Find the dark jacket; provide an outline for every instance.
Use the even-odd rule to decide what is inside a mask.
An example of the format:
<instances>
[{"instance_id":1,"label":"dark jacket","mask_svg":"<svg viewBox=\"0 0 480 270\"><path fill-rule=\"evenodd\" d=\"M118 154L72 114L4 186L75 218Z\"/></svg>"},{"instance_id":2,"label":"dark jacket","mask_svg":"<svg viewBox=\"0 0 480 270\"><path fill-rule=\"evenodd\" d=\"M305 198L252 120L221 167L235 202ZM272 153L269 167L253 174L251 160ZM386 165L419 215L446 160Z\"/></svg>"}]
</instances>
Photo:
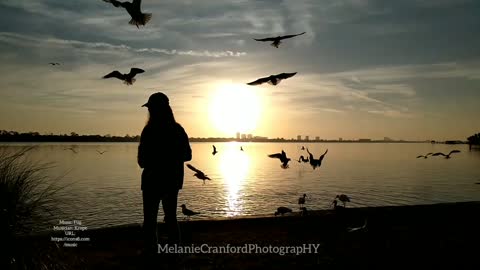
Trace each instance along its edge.
<instances>
[{"instance_id":1,"label":"dark jacket","mask_svg":"<svg viewBox=\"0 0 480 270\"><path fill-rule=\"evenodd\" d=\"M156 126L149 124L146 125L142 132L138 149L138 165L143 168L141 190L154 189L160 192L171 191L177 191L183 187L184 169L184 162L192 160L192 153L189 143L188 136L183 128L180 124L176 123L173 127L167 127L160 125Z\"/></svg>"}]
</instances>

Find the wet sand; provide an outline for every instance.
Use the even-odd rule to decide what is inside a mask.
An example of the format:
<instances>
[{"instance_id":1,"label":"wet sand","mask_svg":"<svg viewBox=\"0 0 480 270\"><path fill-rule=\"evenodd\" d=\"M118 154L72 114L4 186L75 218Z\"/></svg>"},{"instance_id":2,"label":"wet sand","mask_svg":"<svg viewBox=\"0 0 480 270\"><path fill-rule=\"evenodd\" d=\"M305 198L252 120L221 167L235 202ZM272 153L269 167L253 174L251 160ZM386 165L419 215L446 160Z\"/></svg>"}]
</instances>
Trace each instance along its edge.
<instances>
[{"instance_id":1,"label":"wet sand","mask_svg":"<svg viewBox=\"0 0 480 270\"><path fill-rule=\"evenodd\" d=\"M257 253L253 249L251 254L205 254L183 254L176 257L163 253L157 255L146 264L146 258L139 253L142 246L141 225L135 225L89 230L80 234L91 238L91 242L79 242L78 247L57 247L50 237L58 235L58 232L47 235L30 238L26 241L32 256L44 258L48 256L45 263L51 269L168 269L249 269L301 269L376 268L390 269L423 268L480 269L480 261L478 255L480 235L480 202L468 202L430 205L357 208L347 208L339 211L331 210L309 211L307 216L302 216L299 212L279 217L270 216L212 220L195 220L183 221L181 217L179 224L182 234L183 246L203 248L204 252L209 246L211 252L216 247L242 247L250 244L266 250L269 246L276 247L301 247L311 245L311 253L282 255L274 253L265 254ZM161 244L166 242L163 223L159 223L159 235ZM350 233L347 228L363 226L367 219L367 228Z\"/></svg>"}]
</instances>

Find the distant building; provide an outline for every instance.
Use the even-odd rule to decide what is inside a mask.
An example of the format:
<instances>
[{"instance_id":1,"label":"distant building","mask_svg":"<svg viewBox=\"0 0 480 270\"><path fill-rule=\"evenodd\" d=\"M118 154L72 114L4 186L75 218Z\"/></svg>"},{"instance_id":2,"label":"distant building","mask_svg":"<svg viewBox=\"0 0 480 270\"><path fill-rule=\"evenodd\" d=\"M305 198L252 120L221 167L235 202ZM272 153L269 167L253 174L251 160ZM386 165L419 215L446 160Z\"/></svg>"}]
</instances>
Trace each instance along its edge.
<instances>
[{"instance_id":1,"label":"distant building","mask_svg":"<svg viewBox=\"0 0 480 270\"><path fill-rule=\"evenodd\" d=\"M301 135L297 135L297 140L301 141L299 140L301 140Z\"/></svg>"},{"instance_id":2,"label":"distant building","mask_svg":"<svg viewBox=\"0 0 480 270\"><path fill-rule=\"evenodd\" d=\"M240 132L237 132L236 135L236 139L240 139Z\"/></svg>"},{"instance_id":3,"label":"distant building","mask_svg":"<svg viewBox=\"0 0 480 270\"><path fill-rule=\"evenodd\" d=\"M319 135L318 137L317 135L315 138L316 141L319 141L320 139Z\"/></svg>"},{"instance_id":4,"label":"distant building","mask_svg":"<svg viewBox=\"0 0 480 270\"><path fill-rule=\"evenodd\" d=\"M246 134L241 134L241 139L244 140L246 139Z\"/></svg>"},{"instance_id":5,"label":"distant building","mask_svg":"<svg viewBox=\"0 0 480 270\"><path fill-rule=\"evenodd\" d=\"M255 138L253 139L262 140L267 140L268 138L269 137L256 136L252 138Z\"/></svg>"},{"instance_id":6,"label":"distant building","mask_svg":"<svg viewBox=\"0 0 480 270\"><path fill-rule=\"evenodd\" d=\"M309 135L305 136L305 140L308 141L309 141L309 136L307 136Z\"/></svg>"},{"instance_id":7,"label":"distant building","mask_svg":"<svg viewBox=\"0 0 480 270\"><path fill-rule=\"evenodd\" d=\"M371 142L371 139L363 138L358 140L360 142Z\"/></svg>"},{"instance_id":8,"label":"distant building","mask_svg":"<svg viewBox=\"0 0 480 270\"><path fill-rule=\"evenodd\" d=\"M251 140L253 138L252 134L249 134L248 133L247 138Z\"/></svg>"},{"instance_id":9,"label":"distant building","mask_svg":"<svg viewBox=\"0 0 480 270\"><path fill-rule=\"evenodd\" d=\"M392 141L394 140L388 137L384 137L384 141Z\"/></svg>"},{"instance_id":10,"label":"distant building","mask_svg":"<svg viewBox=\"0 0 480 270\"><path fill-rule=\"evenodd\" d=\"M343 139L341 136L339 139L340 142L344 140Z\"/></svg>"}]
</instances>

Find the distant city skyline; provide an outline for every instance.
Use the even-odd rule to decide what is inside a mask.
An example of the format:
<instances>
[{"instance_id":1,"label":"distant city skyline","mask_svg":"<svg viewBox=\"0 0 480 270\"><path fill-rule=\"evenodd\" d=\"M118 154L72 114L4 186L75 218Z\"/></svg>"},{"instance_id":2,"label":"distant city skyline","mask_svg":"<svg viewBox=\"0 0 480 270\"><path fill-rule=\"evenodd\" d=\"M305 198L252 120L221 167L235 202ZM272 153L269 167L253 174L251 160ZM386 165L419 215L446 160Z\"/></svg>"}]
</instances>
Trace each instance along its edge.
<instances>
[{"instance_id":1,"label":"distant city skyline","mask_svg":"<svg viewBox=\"0 0 480 270\"><path fill-rule=\"evenodd\" d=\"M147 109L141 107L152 93L161 91L168 95L176 119L183 126L190 137L231 137L237 132L268 137L296 138L299 134L313 138L400 138L406 140L462 140L478 132L477 119L480 114L480 18L480 2L472 0L412 1L342 0L264 0L142 1L142 11L154 14L150 22L138 28L128 24L129 14L102 1L84 2L56 0L6 0L0 2L0 129L24 132L126 135L140 133L148 117ZM113 71L128 72L132 66L146 71L135 76L136 81L130 87L115 79L103 80L103 76ZM275 86L266 84L252 86L245 84L268 75L283 73L298 73ZM252 39L306 32L286 41L278 48Z\"/></svg>"}]
</instances>

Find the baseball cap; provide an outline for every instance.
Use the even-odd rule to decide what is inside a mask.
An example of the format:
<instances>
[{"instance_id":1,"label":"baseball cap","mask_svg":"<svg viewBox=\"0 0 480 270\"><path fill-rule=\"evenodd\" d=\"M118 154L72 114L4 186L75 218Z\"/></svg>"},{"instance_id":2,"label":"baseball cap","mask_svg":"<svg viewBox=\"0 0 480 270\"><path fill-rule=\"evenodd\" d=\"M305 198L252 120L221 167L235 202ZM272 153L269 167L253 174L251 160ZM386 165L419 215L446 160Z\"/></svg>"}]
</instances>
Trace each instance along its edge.
<instances>
[{"instance_id":1,"label":"baseball cap","mask_svg":"<svg viewBox=\"0 0 480 270\"><path fill-rule=\"evenodd\" d=\"M151 107L164 106L169 105L169 101L168 97L164 94L160 92L158 92L151 95L148 100L142 107Z\"/></svg>"}]
</instances>

